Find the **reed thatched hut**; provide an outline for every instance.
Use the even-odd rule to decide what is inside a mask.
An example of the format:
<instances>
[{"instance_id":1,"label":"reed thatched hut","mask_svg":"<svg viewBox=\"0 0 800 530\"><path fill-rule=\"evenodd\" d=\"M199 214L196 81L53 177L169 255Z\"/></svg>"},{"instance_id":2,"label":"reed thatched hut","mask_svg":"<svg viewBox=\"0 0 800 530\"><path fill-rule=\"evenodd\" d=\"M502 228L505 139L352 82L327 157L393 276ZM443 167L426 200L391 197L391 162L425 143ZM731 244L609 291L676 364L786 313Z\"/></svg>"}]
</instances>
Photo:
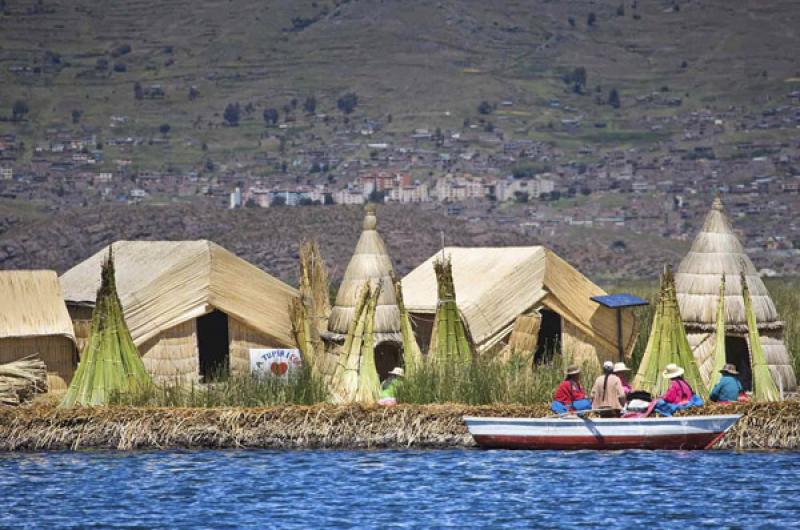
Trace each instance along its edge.
<instances>
[{"instance_id":1,"label":"reed thatched hut","mask_svg":"<svg viewBox=\"0 0 800 530\"><path fill-rule=\"evenodd\" d=\"M447 247L421 264L402 280L403 296L414 321L420 347L427 353L437 302L437 283L432 262L442 255L450 257L458 308L478 354L502 351L510 341L522 344L539 362L554 351L562 351L577 361L618 359L616 311L593 302L590 297L606 294L603 290L551 251L540 246L514 247L469 248ZM628 310L623 310L621 324L624 356L630 356L638 335L634 315ZM523 335L529 336L533 340L526 340Z\"/></svg>"},{"instance_id":2,"label":"reed thatched hut","mask_svg":"<svg viewBox=\"0 0 800 530\"><path fill-rule=\"evenodd\" d=\"M117 289L131 335L142 356L147 370L156 380L173 379L192 381L213 376L215 372L229 370L233 373L246 373L249 369L249 348L295 347L289 313L290 302L299 295L296 290L210 241L121 241L113 244ZM63 274L61 284L79 343L88 338L92 309L101 276L101 265L109 250L105 248Z\"/></svg>"},{"instance_id":3,"label":"reed thatched hut","mask_svg":"<svg viewBox=\"0 0 800 530\"><path fill-rule=\"evenodd\" d=\"M347 267L328 321L328 331L326 339L336 342L343 342L354 318L359 299L365 284L374 289L380 284L379 296L375 310L373 331L376 367L381 379L385 378L391 369L402 364L402 339L400 317L393 281L393 265L382 238L377 231L377 220L375 206L370 204L366 209L362 232L352 257Z\"/></svg>"},{"instance_id":4,"label":"reed thatched hut","mask_svg":"<svg viewBox=\"0 0 800 530\"><path fill-rule=\"evenodd\" d=\"M740 275L744 273L749 290L761 340L771 374L777 386L790 391L796 389L796 377L783 339L784 327L768 291L734 231L724 211L722 201L717 197L689 252L680 263L675 278L680 311L694 355L698 362L703 377L708 382L711 376L716 338L715 330L719 292L723 273L726 277L725 290L726 353L728 362L735 364L742 375L742 382L750 389L751 378L750 369L751 365L750 350L747 337L747 325Z\"/></svg>"},{"instance_id":5,"label":"reed thatched hut","mask_svg":"<svg viewBox=\"0 0 800 530\"><path fill-rule=\"evenodd\" d=\"M76 340L69 314L66 308L56 273L52 271L0 270L0 364L15 361L34 354L44 362L47 368L48 389L53 390L66 390L77 364Z\"/></svg>"}]
</instances>

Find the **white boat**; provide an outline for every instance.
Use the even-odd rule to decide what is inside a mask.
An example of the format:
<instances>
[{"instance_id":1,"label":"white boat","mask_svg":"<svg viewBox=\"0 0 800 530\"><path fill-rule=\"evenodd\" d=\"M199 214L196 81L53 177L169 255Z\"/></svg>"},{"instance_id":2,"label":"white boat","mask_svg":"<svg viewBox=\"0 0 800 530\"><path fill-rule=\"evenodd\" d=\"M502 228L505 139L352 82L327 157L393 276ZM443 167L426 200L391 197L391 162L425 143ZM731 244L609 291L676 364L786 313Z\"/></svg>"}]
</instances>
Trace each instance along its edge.
<instances>
[{"instance_id":1,"label":"white boat","mask_svg":"<svg viewBox=\"0 0 800 530\"><path fill-rule=\"evenodd\" d=\"M573 450L580 449L607 450L636 449L709 449L740 419L741 414L717 415L653 418L590 418L574 416L544 418L463 417L468 429L478 445L485 448Z\"/></svg>"}]
</instances>

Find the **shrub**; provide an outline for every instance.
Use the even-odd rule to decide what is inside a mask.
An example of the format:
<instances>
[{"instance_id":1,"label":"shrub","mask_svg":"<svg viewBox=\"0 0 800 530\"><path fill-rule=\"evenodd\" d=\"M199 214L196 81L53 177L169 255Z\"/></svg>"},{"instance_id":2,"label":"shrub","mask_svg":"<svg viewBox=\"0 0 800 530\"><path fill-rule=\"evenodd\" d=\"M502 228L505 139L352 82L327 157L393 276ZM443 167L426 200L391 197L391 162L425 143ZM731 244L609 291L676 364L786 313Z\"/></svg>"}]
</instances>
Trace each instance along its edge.
<instances>
[{"instance_id":1,"label":"shrub","mask_svg":"<svg viewBox=\"0 0 800 530\"><path fill-rule=\"evenodd\" d=\"M240 114L241 112L239 103L229 103L226 107L223 114L223 118L229 126L238 126L240 118Z\"/></svg>"},{"instance_id":2,"label":"shrub","mask_svg":"<svg viewBox=\"0 0 800 530\"><path fill-rule=\"evenodd\" d=\"M344 95L337 100L337 108L345 114L351 114L356 107L358 103L358 96L353 91Z\"/></svg>"}]
</instances>

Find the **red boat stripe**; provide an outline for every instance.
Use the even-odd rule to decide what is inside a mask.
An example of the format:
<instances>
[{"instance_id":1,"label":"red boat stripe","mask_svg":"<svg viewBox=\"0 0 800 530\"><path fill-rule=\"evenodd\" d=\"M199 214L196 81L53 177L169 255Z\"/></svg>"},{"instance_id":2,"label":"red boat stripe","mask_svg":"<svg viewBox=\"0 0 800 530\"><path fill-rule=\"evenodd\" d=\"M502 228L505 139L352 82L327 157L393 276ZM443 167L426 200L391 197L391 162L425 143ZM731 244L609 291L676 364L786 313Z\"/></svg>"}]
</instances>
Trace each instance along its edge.
<instances>
[{"instance_id":1,"label":"red boat stripe","mask_svg":"<svg viewBox=\"0 0 800 530\"><path fill-rule=\"evenodd\" d=\"M692 434L682 434L653 436L625 435L596 437L590 436L539 436L517 435L475 435L474 439L479 446L489 448L563 450L588 449L685 449L704 449L709 447L725 433L694 433Z\"/></svg>"}]
</instances>

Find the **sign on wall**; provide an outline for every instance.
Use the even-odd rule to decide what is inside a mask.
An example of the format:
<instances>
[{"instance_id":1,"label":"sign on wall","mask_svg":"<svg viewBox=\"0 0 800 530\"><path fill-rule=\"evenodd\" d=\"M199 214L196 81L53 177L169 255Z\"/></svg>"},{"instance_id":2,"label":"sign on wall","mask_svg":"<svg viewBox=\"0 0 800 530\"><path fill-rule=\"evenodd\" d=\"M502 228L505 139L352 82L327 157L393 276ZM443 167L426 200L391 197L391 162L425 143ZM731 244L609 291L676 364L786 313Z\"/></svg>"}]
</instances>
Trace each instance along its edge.
<instances>
[{"instance_id":1,"label":"sign on wall","mask_svg":"<svg viewBox=\"0 0 800 530\"><path fill-rule=\"evenodd\" d=\"M302 363L302 358L298 349L262 348L255 349L249 349L251 371L258 372L280 377L287 376L290 371L300 367Z\"/></svg>"}]
</instances>

